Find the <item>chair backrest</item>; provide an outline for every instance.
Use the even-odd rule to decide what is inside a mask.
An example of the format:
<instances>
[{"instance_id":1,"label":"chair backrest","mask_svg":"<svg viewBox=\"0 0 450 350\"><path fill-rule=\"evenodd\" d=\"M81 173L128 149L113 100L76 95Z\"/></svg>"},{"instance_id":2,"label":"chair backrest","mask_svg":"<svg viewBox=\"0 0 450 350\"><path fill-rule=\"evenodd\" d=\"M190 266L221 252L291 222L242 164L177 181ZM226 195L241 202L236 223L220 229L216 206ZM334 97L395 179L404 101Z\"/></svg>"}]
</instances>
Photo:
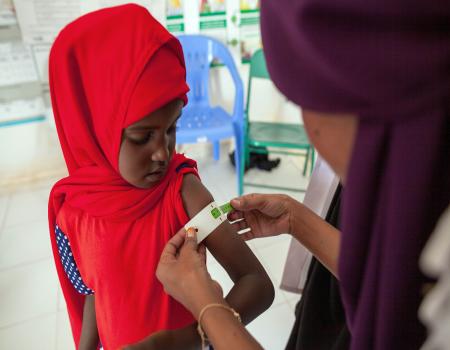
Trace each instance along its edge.
<instances>
[{"instance_id":1,"label":"chair backrest","mask_svg":"<svg viewBox=\"0 0 450 350\"><path fill-rule=\"evenodd\" d=\"M214 58L217 59L228 68L236 86L236 90L243 90L242 83L232 56L224 44L217 40L203 35L180 35L178 37L183 48L187 71L187 81L191 91L188 94L189 104L193 105L198 104L209 104L209 95L208 91L209 75L210 66Z\"/></svg>"},{"instance_id":2,"label":"chair backrest","mask_svg":"<svg viewBox=\"0 0 450 350\"><path fill-rule=\"evenodd\" d=\"M258 49L252 56L251 58L250 65L250 78L255 78L253 77L259 78L270 79L269 73L268 72L266 63L264 53L262 49Z\"/></svg>"},{"instance_id":3,"label":"chair backrest","mask_svg":"<svg viewBox=\"0 0 450 350\"><path fill-rule=\"evenodd\" d=\"M250 68L248 85L247 92L247 98L245 110L245 118L248 122L248 117L251 95L251 91L252 79L254 78L271 79L268 72L266 63L264 53L262 49L257 49L252 56L250 62Z\"/></svg>"}]
</instances>

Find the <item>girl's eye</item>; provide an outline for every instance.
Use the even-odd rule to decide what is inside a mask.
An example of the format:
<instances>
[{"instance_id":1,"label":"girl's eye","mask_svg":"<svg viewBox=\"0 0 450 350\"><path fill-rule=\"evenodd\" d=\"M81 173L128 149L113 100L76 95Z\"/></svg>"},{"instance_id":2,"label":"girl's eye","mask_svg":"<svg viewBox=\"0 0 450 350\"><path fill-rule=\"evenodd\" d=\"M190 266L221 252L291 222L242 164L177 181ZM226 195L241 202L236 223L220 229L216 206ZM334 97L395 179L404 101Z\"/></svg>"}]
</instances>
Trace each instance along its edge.
<instances>
[{"instance_id":1,"label":"girl's eye","mask_svg":"<svg viewBox=\"0 0 450 350\"><path fill-rule=\"evenodd\" d=\"M176 124L172 126L168 129L168 132L169 134L174 133L178 130L178 126Z\"/></svg>"},{"instance_id":2,"label":"girl's eye","mask_svg":"<svg viewBox=\"0 0 450 350\"><path fill-rule=\"evenodd\" d=\"M144 135L140 137L132 137L128 136L128 139L133 143L137 145L142 145L148 142L151 138L153 133L151 132L149 132Z\"/></svg>"}]
</instances>

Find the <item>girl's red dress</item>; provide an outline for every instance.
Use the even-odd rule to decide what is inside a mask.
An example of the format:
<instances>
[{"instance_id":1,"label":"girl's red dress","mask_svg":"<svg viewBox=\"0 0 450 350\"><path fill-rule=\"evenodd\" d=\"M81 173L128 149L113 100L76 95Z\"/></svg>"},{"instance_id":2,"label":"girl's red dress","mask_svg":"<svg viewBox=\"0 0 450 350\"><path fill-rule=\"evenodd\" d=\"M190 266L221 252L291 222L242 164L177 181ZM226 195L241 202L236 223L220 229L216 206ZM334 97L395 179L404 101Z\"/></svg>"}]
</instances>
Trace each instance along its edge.
<instances>
[{"instance_id":1,"label":"girl's red dress","mask_svg":"<svg viewBox=\"0 0 450 350\"><path fill-rule=\"evenodd\" d=\"M165 293L155 274L161 251L167 240L189 220L184 209L180 192L184 173L196 173L195 162L175 153L166 176L152 189L135 188L120 177L118 169L118 157L123 129L176 98L186 99L185 68L181 46L178 41L143 8L137 5L124 5L94 12L77 19L62 30L52 47L49 68L52 103L59 138L68 169L69 175L55 184L49 197L49 218L50 234L58 275L66 302L75 343L79 344L85 295L78 293L67 278L59 257L55 237L55 224L59 226L69 239L73 255L85 284L95 291L96 313L100 339L105 349L114 349L138 341L156 331L181 327L194 321L192 315L181 305Z\"/></svg>"}]
</instances>

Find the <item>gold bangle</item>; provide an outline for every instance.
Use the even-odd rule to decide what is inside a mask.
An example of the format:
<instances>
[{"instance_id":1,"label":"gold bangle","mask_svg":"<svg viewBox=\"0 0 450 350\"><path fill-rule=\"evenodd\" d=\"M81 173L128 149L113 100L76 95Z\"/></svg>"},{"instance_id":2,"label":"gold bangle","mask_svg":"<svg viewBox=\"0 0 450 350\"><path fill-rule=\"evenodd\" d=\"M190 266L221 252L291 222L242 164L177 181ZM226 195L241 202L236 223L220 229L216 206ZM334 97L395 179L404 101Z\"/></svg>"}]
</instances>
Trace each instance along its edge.
<instances>
[{"instance_id":1,"label":"gold bangle","mask_svg":"<svg viewBox=\"0 0 450 350\"><path fill-rule=\"evenodd\" d=\"M206 345L209 341L207 336L202 327L201 324L202 319L206 311L211 308L216 307L224 309L230 311L237 320L241 323L242 321L240 315L232 308L226 305L217 303L213 303L207 305L203 307L199 314L198 321L197 330L201 338L202 344L202 349L204 349Z\"/></svg>"}]
</instances>

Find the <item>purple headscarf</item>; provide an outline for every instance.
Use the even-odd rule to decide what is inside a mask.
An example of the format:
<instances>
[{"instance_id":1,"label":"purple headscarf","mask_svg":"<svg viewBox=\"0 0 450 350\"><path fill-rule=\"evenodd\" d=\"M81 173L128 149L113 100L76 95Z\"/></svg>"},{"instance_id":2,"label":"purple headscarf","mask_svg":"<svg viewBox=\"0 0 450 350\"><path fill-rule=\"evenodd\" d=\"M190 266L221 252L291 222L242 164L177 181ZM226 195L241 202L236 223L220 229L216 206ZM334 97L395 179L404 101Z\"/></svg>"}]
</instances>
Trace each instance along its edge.
<instances>
[{"instance_id":1,"label":"purple headscarf","mask_svg":"<svg viewBox=\"0 0 450 350\"><path fill-rule=\"evenodd\" d=\"M359 125L345 188L342 218L342 235L339 269L342 295L352 336L352 349L417 349L424 340L425 332L417 317L417 309L422 297L422 288L426 280L419 270L418 257L439 216L450 202L450 2L446 0L427 1L369 0L364 1L348 0L263 0L262 5L262 36L269 72L275 84L290 100L305 108L325 112L351 112L358 115Z\"/></svg>"}]
</instances>

